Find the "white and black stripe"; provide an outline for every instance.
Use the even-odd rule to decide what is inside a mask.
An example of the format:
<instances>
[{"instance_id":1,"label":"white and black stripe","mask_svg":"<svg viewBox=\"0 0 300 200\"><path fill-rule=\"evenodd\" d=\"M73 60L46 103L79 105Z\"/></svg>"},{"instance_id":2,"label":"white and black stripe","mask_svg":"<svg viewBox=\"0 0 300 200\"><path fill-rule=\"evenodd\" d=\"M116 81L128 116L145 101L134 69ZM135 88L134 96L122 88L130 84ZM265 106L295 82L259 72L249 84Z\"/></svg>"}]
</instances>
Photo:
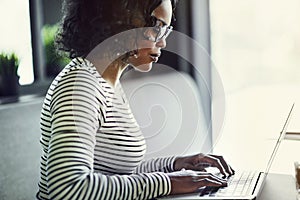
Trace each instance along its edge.
<instances>
[{"instance_id":1,"label":"white and black stripe","mask_svg":"<svg viewBox=\"0 0 300 200\"><path fill-rule=\"evenodd\" d=\"M144 138L132 113L120 84L114 89L98 74L94 66L87 59L77 58L72 61L56 78L51 85L45 98L42 110L40 123L41 137L40 141L43 151L41 159L39 190L36 198L41 199L149 199L170 193L171 187L170 180L165 173L173 171L174 157L153 159L149 161L143 161L146 148Z\"/></svg>"}]
</instances>

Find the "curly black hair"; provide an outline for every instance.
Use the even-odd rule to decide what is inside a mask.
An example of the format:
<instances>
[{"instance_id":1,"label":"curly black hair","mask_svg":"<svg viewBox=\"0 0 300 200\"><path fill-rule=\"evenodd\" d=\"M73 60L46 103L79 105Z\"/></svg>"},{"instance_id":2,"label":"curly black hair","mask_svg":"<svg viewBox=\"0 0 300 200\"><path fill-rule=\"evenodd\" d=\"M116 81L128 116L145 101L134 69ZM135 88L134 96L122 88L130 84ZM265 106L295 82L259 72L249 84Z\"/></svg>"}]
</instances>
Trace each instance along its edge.
<instances>
[{"instance_id":1,"label":"curly black hair","mask_svg":"<svg viewBox=\"0 0 300 200\"><path fill-rule=\"evenodd\" d=\"M86 57L91 50L97 45L106 39L121 32L135 28L139 28L134 25L133 21L139 19L143 21L143 26L154 26L151 16L152 11L161 4L163 0L64 0L63 5L63 12L64 16L61 22L61 26L56 38L56 42L58 49L67 53L70 58L81 57ZM170 0L173 8L173 21L175 20L174 13L178 0Z\"/></svg>"}]
</instances>

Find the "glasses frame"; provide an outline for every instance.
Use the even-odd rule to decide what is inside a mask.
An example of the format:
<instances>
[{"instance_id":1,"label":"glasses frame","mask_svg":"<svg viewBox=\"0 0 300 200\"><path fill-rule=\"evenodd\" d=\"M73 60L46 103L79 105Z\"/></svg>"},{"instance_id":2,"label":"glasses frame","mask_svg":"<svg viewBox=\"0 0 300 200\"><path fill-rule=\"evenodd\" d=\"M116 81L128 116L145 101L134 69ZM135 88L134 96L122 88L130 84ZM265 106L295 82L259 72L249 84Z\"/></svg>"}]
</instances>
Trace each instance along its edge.
<instances>
[{"instance_id":1,"label":"glasses frame","mask_svg":"<svg viewBox=\"0 0 300 200\"><path fill-rule=\"evenodd\" d=\"M156 25L152 27L145 27L146 29L143 33L144 38L147 40L154 42L158 42L162 40L162 39L166 39L170 34L173 30L173 28L172 26L168 26L166 25L160 26L160 21L162 24L166 24L162 20L155 18L156 22ZM146 32L150 29L151 29L150 31L154 34L156 34L153 37L149 36L146 35Z\"/></svg>"}]
</instances>

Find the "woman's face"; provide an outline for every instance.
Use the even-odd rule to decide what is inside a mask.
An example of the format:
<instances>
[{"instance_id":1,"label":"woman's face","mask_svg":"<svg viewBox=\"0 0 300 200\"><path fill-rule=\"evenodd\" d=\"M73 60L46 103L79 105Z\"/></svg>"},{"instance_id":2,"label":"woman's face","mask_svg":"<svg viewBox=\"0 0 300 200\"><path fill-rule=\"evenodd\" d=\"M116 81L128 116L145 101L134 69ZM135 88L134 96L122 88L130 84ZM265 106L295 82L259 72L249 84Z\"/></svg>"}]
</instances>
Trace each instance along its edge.
<instances>
[{"instance_id":1,"label":"woman's face","mask_svg":"<svg viewBox=\"0 0 300 200\"><path fill-rule=\"evenodd\" d=\"M138 41L137 43L138 47L142 47L145 46L148 48L142 48L138 50L138 52L137 56L131 56L128 60L134 67L136 70L144 72L150 71L152 67L152 62L157 62L161 54L161 49L166 47L166 39L164 36L162 39L157 41L152 41L154 40L144 38ZM168 27L169 27L171 22L172 16L172 8L171 1L169 0L163 0L160 6L159 6L153 11L152 16L156 18L157 20L157 25L164 30ZM154 31L148 31L150 32L144 34L148 34L148 36L153 38Z\"/></svg>"}]
</instances>

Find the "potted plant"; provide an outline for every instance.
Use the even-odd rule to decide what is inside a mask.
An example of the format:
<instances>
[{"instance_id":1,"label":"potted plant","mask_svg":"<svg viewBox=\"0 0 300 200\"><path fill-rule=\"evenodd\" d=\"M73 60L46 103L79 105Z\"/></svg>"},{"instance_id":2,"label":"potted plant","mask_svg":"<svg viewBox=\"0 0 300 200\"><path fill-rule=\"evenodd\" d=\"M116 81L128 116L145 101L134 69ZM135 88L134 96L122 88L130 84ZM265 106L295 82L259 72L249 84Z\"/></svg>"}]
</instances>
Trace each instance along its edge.
<instances>
[{"instance_id":1,"label":"potted plant","mask_svg":"<svg viewBox=\"0 0 300 200\"><path fill-rule=\"evenodd\" d=\"M19 63L19 59L16 55L15 53L4 53L4 52L0 54L0 95L3 96L18 96L19 80L18 71Z\"/></svg>"},{"instance_id":2,"label":"potted plant","mask_svg":"<svg viewBox=\"0 0 300 200\"><path fill-rule=\"evenodd\" d=\"M56 76L69 61L69 60L66 56L59 54L56 52L55 41L55 37L58 30L58 25L48 25L48 24L43 26L42 30L43 42L45 50L46 62L46 76L52 78Z\"/></svg>"}]
</instances>

